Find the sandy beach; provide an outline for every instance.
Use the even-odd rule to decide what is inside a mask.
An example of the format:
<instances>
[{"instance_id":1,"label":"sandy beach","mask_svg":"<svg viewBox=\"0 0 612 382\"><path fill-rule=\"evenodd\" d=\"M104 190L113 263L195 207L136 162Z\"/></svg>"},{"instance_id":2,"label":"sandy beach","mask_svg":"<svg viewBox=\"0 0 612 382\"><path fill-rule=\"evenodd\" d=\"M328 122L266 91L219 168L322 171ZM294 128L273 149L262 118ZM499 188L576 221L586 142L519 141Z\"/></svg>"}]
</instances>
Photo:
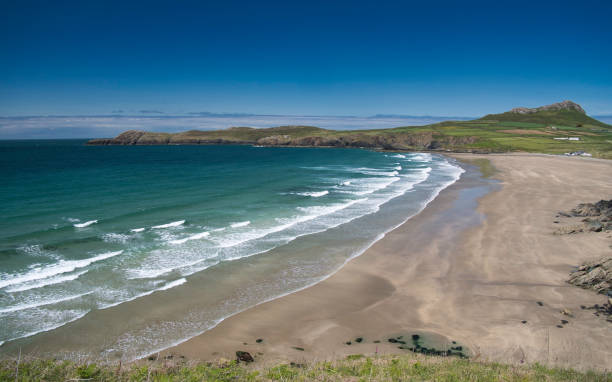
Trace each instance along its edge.
<instances>
[{"instance_id":1,"label":"sandy beach","mask_svg":"<svg viewBox=\"0 0 612 382\"><path fill-rule=\"evenodd\" d=\"M237 350L249 351L260 362L293 361L331 359L357 353L372 354L409 352L388 342L387 338L419 334L438 348L452 346L452 340L468 348L471 358L516 363L541 363L586 369L610 369L612 364L612 324L579 306L605 302L604 296L566 284L569 273L575 266L610 253L612 241L610 233L582 233L571 235L552 235L559 225L557 212L569 210L579 204L612 197L612 161L542 155L518 154L514 155L485 155L498 171L491 180L482 179L479 172L469 165L462 179L442 192L425 210L392 232L329 278L309 288L260 305L226 319L213 329L164 352L183 355L191 359L233 359ZM460 161L478 158L474 155L452 155ZM562 309L570 310L572 317L561 314ZM558 327L563 318L570 322Z\"/></svg>"}]
</instances>

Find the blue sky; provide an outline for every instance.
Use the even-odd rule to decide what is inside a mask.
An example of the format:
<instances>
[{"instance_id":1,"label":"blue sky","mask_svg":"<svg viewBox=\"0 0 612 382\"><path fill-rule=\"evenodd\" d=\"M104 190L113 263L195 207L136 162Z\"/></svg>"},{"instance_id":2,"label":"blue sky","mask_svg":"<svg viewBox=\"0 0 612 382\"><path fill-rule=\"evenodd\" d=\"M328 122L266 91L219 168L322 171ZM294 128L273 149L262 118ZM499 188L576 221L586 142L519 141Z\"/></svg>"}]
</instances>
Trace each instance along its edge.
<instances>
[{"instance_id":1,"label":"blue sky","mask_svg":"<svg viewBox=\"0 0 612 382\"><path fill-rule=\"evenodd\" d=\"M10 1L0 1L0 116L109 114L120 110L125 114L146 115L140 111L158 111L169 115L203 111L272 114L366 116L376 114L455 116L478 116L520 106L535 106L570 99L580 103L592 115L612 114L612 1L511 1L456 2L318 1L297 2L235 1Z\"/></svg>"}]
</instances>

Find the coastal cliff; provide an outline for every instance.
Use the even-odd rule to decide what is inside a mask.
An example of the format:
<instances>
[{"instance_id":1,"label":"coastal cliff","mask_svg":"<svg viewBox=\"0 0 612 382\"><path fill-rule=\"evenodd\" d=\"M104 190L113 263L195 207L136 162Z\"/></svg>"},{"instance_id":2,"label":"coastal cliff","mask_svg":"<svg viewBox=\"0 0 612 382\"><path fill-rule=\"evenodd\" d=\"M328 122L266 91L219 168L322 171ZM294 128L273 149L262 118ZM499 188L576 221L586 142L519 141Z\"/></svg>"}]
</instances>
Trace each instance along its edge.
<instances>
[{"instance_id":1,"label":"coastal cliff","mask_svg":"<svg viewBox=\"0 0 612 382\"><path fill-rule=\"evenodd\" d=\"M234 128L218 131L191 131L183 133L170 134L166 133L155 133L133 130L127 131L112 139L94 139L87 143L91 145L165 145L248 144L266 146L330 147L351 147L376 148L392 150L397 149L422 149L433 150L448 147L475 143L478 138L473 136L454 137L430 132L425 132L413 134L402 132L395 133L373 134L369 132L350 132L344 133L304 126L283 126L276 128L263 129L241 128Z\"/></svg>"},{"instance_id":2,"label":"coastal cliff","mask_svg":"<svg viewBox=\"0 0 612 382\"><path fill-rule=\"evenodd\" d=\"M603 158L612 158L612 127L587 115L582 106L570 101L565 101L536 108L516 108L504 113L493 114L471 121L449 121L423 126L408 126L389 129L336 131L310 126L284 126L269 128L232 127L228 129L207 131L193 130L177 133L166 133L132 130L121 133L116 138L94 139L89 141L88 145L200 145L243 144L263 146L334 147L347 147L390 150L441 151L486 153L520 151L558 154L579 152Z\"/></svg>"}]
</instances>

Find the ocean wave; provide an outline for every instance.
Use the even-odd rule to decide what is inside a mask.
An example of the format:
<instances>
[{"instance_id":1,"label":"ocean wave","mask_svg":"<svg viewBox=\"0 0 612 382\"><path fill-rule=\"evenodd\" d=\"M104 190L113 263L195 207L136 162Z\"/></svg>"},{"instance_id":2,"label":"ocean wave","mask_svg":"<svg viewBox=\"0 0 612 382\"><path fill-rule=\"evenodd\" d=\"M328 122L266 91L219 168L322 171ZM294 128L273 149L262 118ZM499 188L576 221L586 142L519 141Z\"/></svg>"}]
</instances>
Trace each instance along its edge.
<instances>
[{"instance_id":1,"label":"ocean wave","mask_svg":"<svg viewBox=\"0 0 612 382\"><path fill-rule=\"evenodd\" d=\"M9 277L4 277L0 279L0 288L32 281L44 279L61 274L71 272L76 269L85 267L93 263L113 257L122 254L123 250L113 252L107 252L91 258L80 260L62 260L55 264L33 268L32 270L20 275L9 275Z\"/></svg>"},{"instance_id":2,"label":"ocean wave","mask_svg":"<svg viewBox=\"0 0 612 382\"><path fill-rule=\"evenodd\" d=\"M43 279L40 281L27 282L11 288L5 290L12 293L24 291L62 283L69 281L72 281L77 279L82 275L88 272L87 270L70 275L62 276L57 276L45 279Z\"/></svg>"},{"instance_id":3,"label":"ocean wave","mask_svg":"<svg viewBox=\"0 0 612 382\"><path fill-rule=\"evenodd\" d=\"M350 184L353 182L349 181L343 181L341 184L341 185L346 186L352 185Z\"/></svg>"},{"instance_id":4,"label":"ocean wave","mask_svg":"<svg viewBox=\"0 0 612 382\"><path fill-rule=\"evenodd\" d=\"M79 228L84 228L90 226L90 225L98 223L98 220L93 220L82 223L77 223L73 224L74 227Z\"/></svg>"},{"instance_id":5,"label":"ocean wave","mask_svg":"<svg viewBox=\"0 0 612 382\"><path fill-rule=\"evenodd\" d=\"M103 234L101 237L103 241L110 243L120 243L124 244L128 242L131 238L129 235L116 233L106 233L108 234Z\"/></svg>"},{"instance_id":6,"label":"ocean wave","mask_svg":"<svg viewBox=\"0 0 612 382\"><path fill-rule=\"evenodd\" d=\"M295 193L296 195L313 197L318 198L326 195L330 193L329 192L328 190L324 190L324 191L313 192L309 192Z\"/></svg>"},{"instance_id":7,"label":"ocean wave","mask_svg":"<svg viewBox=\"0 0 612 382\"><path fill-rule=\"evenodd\" d=\"M395 158L400 158L405 159L406 157L405 155L401 154L397 154L389 156Z\"/></svg>"},{"instance_id":8,"label":"ocean wave","mask_svg":"<svg viewBox=\"0 0 612 382\"><path fill-rule=\"evenodd\" d=\"M361 196L371 194L377 191L382 190L386 188L392 184L400 180L400 177L392 177L390 178L369 178L367 182L359 183L354 186L358 189L356 190L352 190L340 191L342 192Z\"/></svg>"},{"instance_id":9,"label":"ocean wave","mask_svg":"<svg viewBox=\"0 0 612 382\"><path fill-rule=\"evenodd\" d=\"M146 229L144 228L134 228L136 229L131 229L130 231L135 233L142 232Z\"/></svg>"},{"instance_id":10,"label":"ocean wave","mask_svg":"<svg viewBox=\"0 0 612 382\"><path fill-rule=\"evenodd\" d=\"M208 232L203 232L189 236L185 238L168 241L172 244L182 244L188 241L192 240L196 240L208 237L211 234Z\"/></svg>"},{"instance_id":11,"label":"ocean wave","mask_svg":"<svg viewBox=\"0 0 612 382\"><path fill-rule=\"evenodd\" d=\"M250 221L245 221L241 222L233 223L229 226L232 228L236 228L248 226L250 223Z\"/></svg>"},{"instance_id":12,"label":"ocean wave","mask_svg":"<svg viewBox=\"0 0 612 382\"><path fill-rule=\"evenodd\" d=\"M185 220L181 220L179 221L175 221L170 223L154 226L153 226L150 228L156 229L160 229L174 227L180 226L184 224L185 222Z\"/></svg>"},{"instance_id":13,"label":"ocean wave","mask_svg":"<svg viewBox=\"0 0 612 382\"><path fill-rule=\"evenodd\" d=\"M359 171L361 174L373 176L387 176L391 177L396 176L400 173L397 171L390 171L392 172L386 171Z\"/></svg>"},{"instance_id":14,"label":"ocean wave","mask_svg":"<svg viewBox=\"0 0 612 382\"><path fill-rule=\"evenodd\" d=\"M76 299L84 296L93 293L93 291L83 293L79 294L50 300L45 300L33 303L28 304L16 305L11 307L0 309L0 313L7 313L29 309L55 304Z\"/></svg>"},{"instance_id":15,"label":"ocean wave","mask_svg":"<svg viewBox=\"0 0 612 382\"><path fill-rule=\"evenodd\" d=\"M170 289L183 284L186 283L186 279L184 278L183 278L170 282L167 284L155 290L156 291L162 291Z\"/></svg>"},{"instance_id":16,"label":"ocean wave","mask_svg":"<svg viewBox=\"0 0 612 382\"><path fill-rule=\"evenodd\" d=\"M295 209L307 213L304 215L300 215L289 218L277 218L276 220L282 224L273 227L255 230L237 236L231 236L228 238L216 238L211 240L217 243L219 248L227 248L236 246L244 243L262 238L271 234L285 230L296 225L316 218L325 215L335 212L348 207L356 203L366 200L367 199L359 199L340 204L336 204L324 207L322 206L314 206L321 208L316 213L314 207L298 207Z\"/></svg>"},{"instance_id":17,"label":"ocean wave","mask_svg":"<svg viewBox=\"0 0 612 382\"><path fill-rule=\"evenodd\" d=\"M91 311L89 309L83 310L78 310L73 309L69 310L62 310L61 314L64 318L72 314L74 315L70 318L43 328L38 330L33 331L24 333L12 338L9 338L3 341L0 341L0 346L7 342L22 338L26 338L37 334L53 330L58 328L69 323L77 320L85 316L85 315Z\"/></svg>"},{"instance_id":18,"label":"ocean wave","mask_svg":"<svg viewBox=\"0 0 612 382\"><path fill-rule=\"evenodd\" d=\"M158 288L147 291L117 302L109 304L99 307L99 309L106 309L120 305L124 303L132 301L137 299L143 297L147 296L159 291L163 291L168 290L177 286L183 285L186 281L185 277L177 280L170 282Z\"/></svg>"},{"instance_id":19,"label":"ocean wave","mask_svg":"<svg viewBox=\"0 0 612 382\"><path fill-rule=\"evenodd\" d=\"M409 158L410 160L417 161L422 161L429 162L433 159L432 158L431 154L427 153L419 153L417 154L412 154Z\"/></svg>"}]
</instances>

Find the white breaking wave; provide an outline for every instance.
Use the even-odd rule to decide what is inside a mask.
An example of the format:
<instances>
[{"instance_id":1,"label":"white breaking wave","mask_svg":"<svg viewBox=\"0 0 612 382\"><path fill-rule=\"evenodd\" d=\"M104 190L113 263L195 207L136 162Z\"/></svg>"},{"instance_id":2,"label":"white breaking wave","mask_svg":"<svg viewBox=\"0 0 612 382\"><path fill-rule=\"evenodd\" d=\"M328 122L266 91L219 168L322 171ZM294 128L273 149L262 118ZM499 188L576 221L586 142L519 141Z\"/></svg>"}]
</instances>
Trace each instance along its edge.
<instances>
[{"instance_id":1,"label":"white breaking wave","mask_svg":"<svg viewBox=\"0 0 612 382\"><path fill-rule=\"evenodd\" d=\"M145 228L134 228L136 229L131 229L131 232L135 232L136 233L141 232L145 230Z\"/></svg>"},{"instance_id":2,"label":"white breaking wave","mask_svg":"<svg viewBox=\"0 0 612 382\"><path fill-rule=\"evenodd\" d=\"M172 244L182 244L188 241L200 239L208 237L211 234L208 232L203 232L201 233L195 234L191 236L182 239L172 240L169 242Z\"/></svg>"},{"instance_id":3,"label":"white breaking wave","mask_svg":"<svg viewBox=\"0 0 612 382\"><path fill-rule=\"evenodd\" d=\"M238 239L229 239L218 241L220 248L234 247L243 243L262 238L273 233L279 232L294 226L299 223L305 222L340 210L359 202L365 201L367 199L356 199L343 204L335 204L330 206L320 207L315 207L321 209L314 213L314 209L309 210L310 207L303 208L298 206L297 208L299 210L308 214L285 219L278 219L276 220L283 224L266 229L256 230L246 234L241 235Z\"/></svg>"},{"instance_id":4,"label":"white breaking wave","mask_svg":"<svg viewBox=\"0 0 612 382\"><path fill-rule=\"evenodd\" d=\"M346 191L356 195L367 195L386 188L392 184L400 180L400 177L393 177L391 178L385 179L381 181L375 182L371 182L366 185L361 187L361 190L357 191Z\"/></svg>"},{"instance_id":5,"label":"white breaking wave","mask_svg":"<svg viewBox=\"0 0 612 382\"><path fill-rule=\"evenodd\" d=\"M180 285L184 284L186 281L185 277L180 279L176 280L165 285L157 289L156 290L156 291L160 291L167 290Z\"/></svg>"},{"instance_id":6,"label":"white breaking wave","mask_svg":"<svg viewBox=\"0 0 612 382\"><path fill-rule=\"evenodd\" d=\"M80 294L51 300L46 300L34 303L28 304L17 305L9 308L0 309L0 313L5 313L12 312L34 308L38 307L45 306L67 301L73 300L84 296L93 293L93 291Z\"/></svg>"},{"instance_id":7,"label":"white breaking wave","mask_svg":"<svg viewBox=\"0 0 612 382\"><path fill-rule=\"evenodd\" d=\"M340 184L346 186L351 185L351 181L345 181Z\"/></svg>"},{"instance_id":8,"label":"white breaking wave","mask_svg":"<svg viewBox=\"0 0 612 382\"><path fill-rule=\"evenodd\" d=\"M406 158L406 156L401 154L394 154L396 155L392 155L391 157L396 158Z\"/></svg>"},{"instance_id":9,"label":"white breaking wave","mask_svg":"<svg viewBox=\"0 0 612 382\"><path fill-rule=\"evenodd\" d=\"M119 301L118 302L99 307L99 309L105 309L117 306L124 303L135 300L139 298L147 296L152 294L158 291L164 291L175 287L184 284L186 281L185 277L177 280L168 283L159 288L154 289L131 297L125 300Z\"/></svg>"},{"instance_id":10,"label":"white breaking wave","mask_svg":"<svg viewBox=\"0 0 612 382\"><path fill-rule=\"evenodd\" d=\"M35 289L47 286L75 280L79 278L82 275L88 272L87 270L71 275L51 277L51 278L44 279L41 281L24 283L19 286L13 287L6 290L8 292L19 292L28 290Z\"/></svg>"},{"instance_id":11,"label":"white breaking wave","mask_svg":"<svg viewBox=\"0 0 612 382\"><path fill-rule=\"evenodd\" d=\"M398 171L394 171L390 172L386 171L361 171L359 172L365 175L376 176L387 176L391 177L396 176L399 174Z\"/></svg>"},{"instance_id":12,"label":"white breaking wave","mask_svg":"<svg viewBox=\"0 0 612 382\"><path fill-rule=\"evenodd\" d=\"M179 220L181 221L177 221L161 225L154 226L151 228L156 229L160 229L174 227L179 226L185 223L185 220Z\"/></svg>"},{"instance_id":13,"label":"white breaking wave","mask_svg":"<svg viewBox=\"0 0 612 382\"><path fill-rule=\"evenodd\" d=\"M247 226L250 224L250 221L243 221L245 222L240 222L234 223L229 226L232 228L237 228Z\"/></svg>"},{"instance_id":14,"label":"white breaking wave","mask_svg":"<svg viewBox=\"0 0 612 382\"><path fill-rule=\"evenodd\" d=\"M326 190L323 191L315 192L308 192L296 193L297 195L304 196L308 196L318 198L316 197L321 197L330 193Z\"/></svg>"},{"instance_id":15,"label":"white breaking wave","mask_svg":"<svg viewBox=\"0 0 612 382\"><path fill-rule=\"evenodd\" d=\"M424 161L429 162L433 159L432 158L431 154L425 153L418 153L420 154L415 154L411 155L409 159L417 161Z\"/></svg>"},{"instance_id":16,"label":"white breaking wave","mask_svg":"<svg viewBox=\"0 0 612 382\"><path fill-rule=\"evenodd\" d=\"M77 223L72 225L77 228L82 228L87 227L98 222L98 220L92 220L82 223Z\"/></svg>"},{"instance_id":17,"label":"white breaking wave","mask_svg":"<svg viewBox=\"0 0 612 382\"><path fill-rule=\"evenodd\" d=\"M32 270L20 275L0 279L0 288L3 288L12 285L49 278L57 275L74 271L76 269L85 267L93 263L119 255L124 252L121 249L120 251L104 253L88 259L78 260L62 260L58 263L47 266L33 268Z\"/></svg>"},{"instance_id":18,"label":"white breaking wave","mask_svg":"<svg viewBox=\"0 0 612 382\"><path fill-rule=\"evenodd\" d=\"M402 166L397 166L395 167L394 168L394 169L400 171L398 170L402 170Z\"/></svg>"}]
</instances>

